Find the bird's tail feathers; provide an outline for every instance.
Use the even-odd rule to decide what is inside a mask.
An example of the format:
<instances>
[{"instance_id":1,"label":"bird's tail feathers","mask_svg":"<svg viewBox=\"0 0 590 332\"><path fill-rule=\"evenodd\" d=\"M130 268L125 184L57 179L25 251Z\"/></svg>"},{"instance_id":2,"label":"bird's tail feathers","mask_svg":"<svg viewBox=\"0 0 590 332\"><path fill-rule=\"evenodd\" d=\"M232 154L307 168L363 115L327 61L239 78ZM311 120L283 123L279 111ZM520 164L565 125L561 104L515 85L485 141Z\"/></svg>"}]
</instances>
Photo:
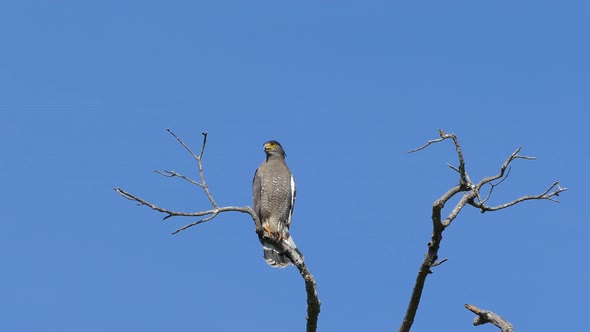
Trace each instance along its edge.
<instances>
[{"instance_id":1,"label":"bird's tail feathers","mask_svg":"<svg viewBox=\"0 0 590 332\"><path fill-rule=\"evenodd\" d=\"M263 241L262 246L263 244L264 257L265 261L272 267L283 268L289 265L291 262L287 256L282 252L272 243L267 241Z\"/></svg>"},{"instance_id":2,"label":"bird's tail feathers","mask_svg":"<svg viewBox=\"0 0 590 332\"><path fill-rule=\"evenodd\" d=\"M272 243L268 241L263 241L264 257L268 264L274 267L283 268L291 264L290 260L280 248L278 248ZM285 230L283 236L283 240L287 242L291 248L293 248L301 257L303 260L303 256L297 247L295 243L287 230Z\"/></svg>"}]
</instances>

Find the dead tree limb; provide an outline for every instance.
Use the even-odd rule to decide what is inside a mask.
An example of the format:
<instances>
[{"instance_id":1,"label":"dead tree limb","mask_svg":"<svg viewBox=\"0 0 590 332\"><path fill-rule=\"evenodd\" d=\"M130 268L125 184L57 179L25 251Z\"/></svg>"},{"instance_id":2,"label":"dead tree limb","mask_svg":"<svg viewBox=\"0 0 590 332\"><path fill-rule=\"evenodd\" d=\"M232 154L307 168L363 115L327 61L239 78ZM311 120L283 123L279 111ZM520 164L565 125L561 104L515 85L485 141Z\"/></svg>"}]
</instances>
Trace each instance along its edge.
<instances>
[{"instance_id":1,"label":"dead tree limb","mask_svg":"<svg viewBox=\"0 0 590 332\"><path fill-rule=\"evenodd\" d=\"M480 309L474 305L469 304L465 304L466 308L477 315L473 321L473 325L476 326L482 325L488 323L490 323L500 328L502 332L514 332L512 324L507 321L496 313L489 311Z\"/></svg>"},{"instance_id":2,"label":"dead tree limb","mask_svg":"<svg viewBox=\"0 0 590 332\"><path fill-rule=\"evenodd\" d=\"M493 176L487 177L476 183L472 182L466 169L463 153L457 137L453 134L448 134L439 129L439 138L431 140L422 146L408 152L413 153L424 149L431 145L448 139L452 140L458 157L459 167L449 166L459 173L459 183L450 189L434 202L432 208L432 221L433 229L427 252L419 269L407 309L399 330L401 332L409 332L416 315L427 276L432 273L432 268L444 262L446 258L439 262L438 255L443 232L453 221L467 204L479 209L483 212L500 210L528 200L547 200L558 202L555 198L568 188L561 188L556 180L549 188L539 195L524 196L497 206L489 206L485 204L491 196L493 189L501 183L508 176L510 164L516 159L534 160L533 157L524 156L519 154L521 148L516 149L501 166L499 173ZM442 211L448 201L460 193L462 195L459 201L443 220ZM481 189L486 185L490 185L490 190L486 198L482 198ZM493 183L496 179L500 182Z\"/></svg>"},{"instance_id":3,"label":"dead tree limb","mask_svg":"<svg viewBox=\"0 0 590 332\"><path fill-rule=\"evenodd\" d=\"M196 181L174 171L165 170L161 171L156 170L155 172L166 177L177 177L182 179L203 189L212 206L212 209L194 212L186 212L174 211L158 206L132 194L120 188L113 188L116 192L125 198L136 202L141 206L146 206L151 209L165 214L163 220L173 217L181 216L184 217L203 217L203 218L183 226L175 230L172 234L176 234L193 226L212 220L221 213L228 212L237 212L249 214L253 221L257 233L262 234L262 239L267 240L282 249L299 271L304 281L307 298L307 317L306 332L315 332L317 329L317 323L320 310L320 303L317 292L317 286L316 281L304 262L302 255L288 245L288 243L277 237L273 237L263 233L261 223L258 217L254 211L250 206L239 207L235 206L228 206L222 207L218 206L211 193L205 179L202 163L202 158L205 150L207 139L207 133L203 133L203 140L200 152L197 156L180 138L169 129L167 130L189 153L196 160L199 174L200 181Z\"/></svg>"}]
</instances>

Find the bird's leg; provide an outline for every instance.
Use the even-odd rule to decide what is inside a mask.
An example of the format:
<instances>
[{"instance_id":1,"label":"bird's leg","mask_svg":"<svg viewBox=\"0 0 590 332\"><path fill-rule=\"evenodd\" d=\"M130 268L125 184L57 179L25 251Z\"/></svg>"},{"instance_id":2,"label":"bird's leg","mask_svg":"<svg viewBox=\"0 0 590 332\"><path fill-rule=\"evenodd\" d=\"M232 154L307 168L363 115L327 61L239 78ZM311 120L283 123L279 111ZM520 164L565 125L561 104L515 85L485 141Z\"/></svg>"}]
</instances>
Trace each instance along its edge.
<instances>
[{"instance_id":1,"label":"bird's leg","mask_svg":"<svg viewBox=\"0 0 590 332\"><path fill-rule=\"evenodd\" d=\"M282 232L279 230L276 231L272 229L268 223L264 223L262 227L265 232L275 238L276 238L277 242L280 242L283 238Z\"/></svg>"},{"instance_id":2,"label":"bird's leg","mask_svg":"<svg viewBox=\"0 0 590 332\"><path fill-rule=\"evenodd\" d=\"M273 232L269 225L267 224L269 223L264 223L262 227L265 232L269 234L273 234Z\"/></svg>"},{"instance_id":3,"label":"bird's leg","mask_svg":"<svg viewBox=\"0 0 590 332\"><path fill-rule=\"evenodd\" d=\"M277 242L281 242L281 241L284 237L284 236L281 225L278 225L278 228L274 234L277 238Z\"/></svg>"}]
</instances>

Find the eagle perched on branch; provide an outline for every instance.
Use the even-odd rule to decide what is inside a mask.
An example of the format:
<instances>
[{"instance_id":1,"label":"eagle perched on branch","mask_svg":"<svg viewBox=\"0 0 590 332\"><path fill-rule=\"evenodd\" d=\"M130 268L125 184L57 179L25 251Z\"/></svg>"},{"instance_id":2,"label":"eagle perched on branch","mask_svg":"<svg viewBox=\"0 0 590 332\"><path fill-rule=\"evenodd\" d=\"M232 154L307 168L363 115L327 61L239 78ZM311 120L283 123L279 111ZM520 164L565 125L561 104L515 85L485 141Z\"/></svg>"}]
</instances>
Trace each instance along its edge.
<instances>
[{"instance_id":1,"label":"eagle perched on branch","mask_svg":"<svg viewBox=\"0 0 590 332\"><path fill-rule=\"evenodd\" d=\"M296 193L296 189L293 176L285 161L286 153L279 142L272 140L263 144L266 158L256 171L253 181L253 207L261 223L263 233L285 241L295 250L299 252L289 232ZM262 234L258 234L263 247L265 260L270 266L281 268L288 266L291 262L282 250L269 241L263 239Z\"/></svg>"}]
</instances>

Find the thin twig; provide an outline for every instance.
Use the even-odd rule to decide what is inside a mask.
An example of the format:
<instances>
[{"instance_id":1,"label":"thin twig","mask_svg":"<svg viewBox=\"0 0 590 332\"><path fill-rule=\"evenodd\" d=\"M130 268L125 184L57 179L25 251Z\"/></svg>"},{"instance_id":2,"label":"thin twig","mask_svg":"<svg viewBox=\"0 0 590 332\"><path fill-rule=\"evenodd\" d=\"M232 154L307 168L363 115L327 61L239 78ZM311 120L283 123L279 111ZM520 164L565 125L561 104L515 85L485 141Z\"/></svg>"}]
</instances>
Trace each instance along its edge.
<instances>
[{"instance_id":1,"label":"thin twig","mask_svg":"<svg viewBox=\"0 0 590 332\"><path fill-rule=\"evenodd\" d=\"M460 174L460 170L455 167L452 165L448 163L447 162L447 166L453 170Z\"/></svg>"},{"instance_id":2,"label":"thin twig","mask_svg":"<svg viewBox=\"0 0 590 332\"><path fill-rule=\"evenodd\" d=\"M509 156L505 162L501 165L499 173L495 175L490 177L486 177L479 182L476 186L476 189L479 191L482 186L486 184L496 180L502 178L511 162L516 159L535 160L535 157L524 156L517 154L521 151L522 147L519 147Z\"/></svg>"},{"instance_id":3,"label":"thin twig","mask_svg":"<svg viewBox=\"0 0 590 332\"><path fill-rule=\"evenodd\" d=\"M154 170L154 172L166 177L178 177L183 179L189 182L202 188L203 186L202 184L185 176L174 171L164 170L164 172L162 172L158 170Z\"/></svg>"},{"instance_id":4,"label":"thin twig","mask_svg":"<svg viewBox=\"0 0 590 332\"><path fill-rule=\"evenodd\" d=\"M197 162L199 174L201 182L198 185L203 188L210 202L214 208L219 208L211 193L206 183L203 170L202 163L202 158L205 148L207 140L207 132L202 133L203 137L203 141L201 147L199 155L195 155L195 154L176 134L169 129L166 129L191 155Z\"/></svg>"},{"instance_id":5,"label":"thin twig","mask_svg":"<svg viewBox=\"0 0 590 332\"><path fill-rule=\"evenodd\" d=\"M482 199L479 190L478 193L478 198L479 200L482 204L488 201L490 198L492 194L495 187L498 186L506 180L509 176L511 171L511 167L509 167L506 173L499 182L494 184L494 183L489 182L490 188L490 192L489 190L488 194L485 199Z\"/></svg>"},{"instance_id":6,"label":"thin twig","mask_svg":"<svg viewBox=\"0 0 590 332\"><path fill-rule=\"evenodd\" d=\"M247 206L243 207L232 206L220 207L204 211L192 212L186 212L174 211L163 208L149 202L133 195L120 188L114 188L114 190L122 196L130 200L136 201L141 205L147 206L153 210L166 214L163 220L173 217L199 217L212 215L216 216L221 213L226 212L238 212L250 214L252 217L258 219L251 207ZM197 224L210 220L214 218L206 218L206 220L195 223ZM194 226L194 223L186 226L184 229ZM178 233L177 229L172 235Z\"/></svg>"},{"instance_id":7,"label":"thin twig","mask_svg":"<svg viewBox=\"0 0 590 332\"><path fill-rule=\"evenodd\" d=\"M195 160L199 161L199 157L193 153L191 149L173 132L168 128L166 130L188 151ZM205 136L206 138L206 133Z\"/></svg>"},{"instance_id":8,"label":"thin twig","mask_svg":"<svg viewBox=\"0 0 590 332\"><path fill-rule=\"evenodd\" d=\"M209 200L214 207L217 208L218 206L209 190L205 180L202 164L202 157L205 149L207 138L207 134L208 133L204 132L202 133L203 137L203 141L201 151L199 155L197 160L198 164L198 168L202 186Z\"/></svg>"},{"instance_id":9,"label":"thin twig","mask_svg":"<svg viewBox=\"0 0 590 332\"><path fill-rule=\"evenodd\" d=\"M447 260L448 262L448 258L445 258L441 260L434 263L433 263L431 267L439 266L440 265L446 262Z\"/></svg>"},{"instance_id":10,"label":"thin twig","mask_svg":"<svg viewBox=\"0 0 590 332\"><path fill-rule=\"evenodd\" d=\"M203 137L204 135L203 142L201 148L201 150L199 154L199 159L202 159L204 152L206 144L207 138L208 133L206 132L202 132Z\"/></svg>"},{"instance_id":11,"label":"thin twig","mask_svg":"<svg viewBox=\"0 0 590 332\"><path fill-rule=\"evenodd\" d=\"M412 150L408 151L408 153L414 153L424 149L430 145L436 143L440 142L444 140L444 138L439 138L437 139L429 140L427 143L420 147Z\"/></svg>"},{"instance_id":12,"label":"thin twig","mask_svg":"<svg viewBox=\"0 0 590 332\"><path fill-rule=\"evenodd\" d=\"M455 148L459 161L459 168L458 168L460 176L460 184L463 185L467 185L470 181L468 178L467 174L466 169L464 158L461 147L457 138L455 134L447 134L441 129L439 129L439 133L441 136L441 138L450 138L452 139L455 146Z\"/></svg>"},{"instance_id":13,"label":"thin twig","mask_svg":"<svg viewBox=\"0 0 590 332\"><path fill-rule=\"evenodd\" d=\"M501 210L525 201L530 200L549 200L558 203L560 201L552 197L559 196L560 193L568 190L568 188L561 188L559 185L559 181L555 181L546 191L538 195L528 196L523 196L519 198L509 202L496 206L491 207L486 205L482 202L470 202L470 206L471 205L477 208L482 212L493 211ZM555 191L549 192L556 187Z\"/></svg>"},{"instance_id":14,"label":"thin twig","mask_svg":"<svg viewBox=\"0 0 590 332\"><path fill-rule=\"evenodd\" d=\"M203 216L211 214L215 212L215 210L211 210L195 212L183 212L173 211L160 207L134 195L120 188L114 188L114 190L122 196L130 200L137 201L139 205L143 205L147 206L153 210L169 215L166 218L174 216L181 216L196 217Z\"/></svg>"},{"instance_id":15,"label":"thin twig","mask_svg":"<svg viewBox=\"0 0 590 332\"><path fill-rule=\"evenodd\" d=\"M213 219L214 218L218 215L218 213L214 213L208 217L186 225L180 228L179 228L173 232L172 233L173 235L178 233L186 229L197 225L208 221Z\"/></svg>"},{"instance_id":16,"label":"thin twig","mask_svg":"<svg viewBox=\"0 0 590 332\"><path fill-rule=\"evenodd\" d=\"M449 164L447 165L460 174L461 184L464 185L470 182L467 175L465 168L465 163L461 147L455 134L447 134L444 130L440 129L438 130L440 138L436 139L430 140L424 145L418 148L409 151L408 153L413 153L424 149L430 145L436 143L443 141L449 138L453 140L458 157L459 161L459 167L458 169Z\"/></svg>"}]
</instances>

